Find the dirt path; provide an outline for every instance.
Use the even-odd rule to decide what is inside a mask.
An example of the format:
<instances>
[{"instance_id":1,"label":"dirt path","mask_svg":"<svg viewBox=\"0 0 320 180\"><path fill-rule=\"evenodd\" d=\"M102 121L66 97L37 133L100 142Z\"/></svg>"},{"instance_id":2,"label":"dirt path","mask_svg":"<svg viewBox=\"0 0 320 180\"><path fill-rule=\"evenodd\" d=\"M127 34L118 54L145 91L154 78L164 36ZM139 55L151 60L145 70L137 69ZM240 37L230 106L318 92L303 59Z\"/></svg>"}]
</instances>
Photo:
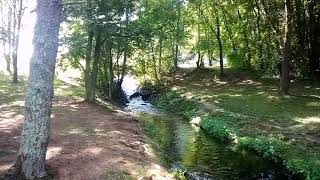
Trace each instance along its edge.
<instances>
[{"instance_id":1,"label":"dirt path","mask_svg":"<svg viewBox=\"0 0 320 180\"><path fill-rule=\"evenodd\" d=\"M171 179L171 176L155 162L150 149L146 143L146 139L140 129L137 121L131 116L121 112L108 110L98 105L90 105L82 103L77 103L72 100L61 99L55 101L51 124L51 133L49 146L47 156L47 161L49 165L55 172L54 179L61 180L79 180L112 179L143 179ZM0 174L5 172L13 164L19 145L19 137L23 121L23 101L15 101L15 105L3 104L0 108Z\"/></svg>"}]
</instances>

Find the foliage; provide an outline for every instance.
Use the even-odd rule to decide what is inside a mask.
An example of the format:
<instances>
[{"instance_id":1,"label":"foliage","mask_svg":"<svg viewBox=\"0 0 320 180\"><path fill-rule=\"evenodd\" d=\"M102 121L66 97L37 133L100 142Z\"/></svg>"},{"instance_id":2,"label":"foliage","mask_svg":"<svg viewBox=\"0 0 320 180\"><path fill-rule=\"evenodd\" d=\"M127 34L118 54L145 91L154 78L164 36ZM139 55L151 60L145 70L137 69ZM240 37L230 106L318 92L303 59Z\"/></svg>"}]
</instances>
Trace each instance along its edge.
<instances>
[{"instance_id":1,"label":"foliage","mask_svg":"<svg viewBox=\"0 0 320 180\"><path fill-rule=\"evenodd\" d=\"M319 178L320 176L320 163L318 162L314 162L314 160L310 159L303 160L301 159L290 159L287 163L286 165L288 169L297 174L303 174L306 180L315 180ZM303 153L305 152L300 152Z\"/></svg>"},{"instance_id":2,"label":"foliage","mask_svg":"<svg viewBox=\"0 0 320 180\"><path fill-rule=\"evenodd\" d=\"M174 171L173 174L175 179L178 180L186 180L186 178L184 174L185 174L185 171L179 169L179 170Z\"/></svg>"},{"instance_id":3,"label":"foliage","mask_svg":"<svg viewBox=\"0 0 320 180\"><path fill-rule=\"evenodd\" d=\"M228 63L228 64L231 68L238 69L243 69L245 61L244 63L244 59L243 56L238 55L237 53L231 53L227 55Z\"/></svg>"},{"instance_id":4,"label":"foliage","mask_svg":"<svg viewBox=\"0 0 320 180\"><path fill-rule=\"evenodd\" d=\"M224 117L205 116L203 117L202 118L200 124L201 128L211 136L216 138L224 142L226 142L232 140L233 136L231 132L226 126L223 120L220 119Z\"/></svg>"},{"instance_id":5,"label":"foliage","mask_svg":"<svg viewBox=\"0 0 320 180\"><path fill-rule=\"evenodd\" d=\"M285 143L277 138L271 137L259 137L255 138L247 137L241 137L243 138L239 138L237 144L239 148L243 148L256 151L264 157L272 159L276 161L283 159L288 147Z\"/></svg>"}]
</instances>

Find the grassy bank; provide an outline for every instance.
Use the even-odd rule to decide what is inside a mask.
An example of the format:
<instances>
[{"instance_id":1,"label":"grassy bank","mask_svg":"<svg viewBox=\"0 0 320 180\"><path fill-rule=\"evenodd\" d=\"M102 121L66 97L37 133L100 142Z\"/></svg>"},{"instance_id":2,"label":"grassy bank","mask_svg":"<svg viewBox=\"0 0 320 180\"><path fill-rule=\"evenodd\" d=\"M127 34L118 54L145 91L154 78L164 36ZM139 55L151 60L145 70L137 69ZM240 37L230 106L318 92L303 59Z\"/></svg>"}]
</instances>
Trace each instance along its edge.
<instances>
[{"instance_id":1,"label":"grassy bank","mask_svg":"<svg viewBox=\"0 0 320 180\"><path fill-rule=\"evenodd\" d=\"M190 121L199 122L200 126L210 135L223 141L234 143L236 149L248 149L256 151L264 157L272 159L284 165L287 169L293 173L302 175L306 179L320 179L320 139L319 135L320 125L320 88L319 84L313 84L309 82L297 82L292 85L291 93L295 95L281 99L278 94L277 80L252 78L249 74L230 74L222 80L215 79L215 73L213 69L206 70L191 72L181 72L177 75L174 84L170 90L163 94L157 99L156 104L162 108L182 116Z\"/></svg>"}]
</instances>

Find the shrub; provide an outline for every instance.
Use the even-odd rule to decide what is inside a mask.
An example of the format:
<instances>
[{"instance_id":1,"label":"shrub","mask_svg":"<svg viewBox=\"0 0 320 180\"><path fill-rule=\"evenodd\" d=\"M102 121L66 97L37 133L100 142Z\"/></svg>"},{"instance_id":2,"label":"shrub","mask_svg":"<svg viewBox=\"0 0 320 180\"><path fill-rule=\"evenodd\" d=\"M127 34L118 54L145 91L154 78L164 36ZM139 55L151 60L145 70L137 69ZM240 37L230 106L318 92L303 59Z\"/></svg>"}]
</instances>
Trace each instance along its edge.
<instances>
[{"instance_id":1,"label":"shrub","mask_svg":"<svg viewBox=\"0 0 320 180\"><path fill-rule=\"evenodd\" d=\"M244 149L253 150L263 155L263 157L278 161L283 158L285 158L283 156L287 150L287 146L282 140L272 137L267 138L265 137L252 138L250 137L243 137L238 139L238 147Z\"/></svg>"},{"instance_id":2,"label":"shrub","mask_svg":"<svg viewBox=\"0 0 320 180\"><path fill-rule=\"evenodd\" d=\"M232 140L232 133L226 127L223 121L218 118L215 118L211 116L204 116L206 117L202 117L200 124L203 129L211 136L225 142L228 141Z\"/></svg>"}]
</instances>

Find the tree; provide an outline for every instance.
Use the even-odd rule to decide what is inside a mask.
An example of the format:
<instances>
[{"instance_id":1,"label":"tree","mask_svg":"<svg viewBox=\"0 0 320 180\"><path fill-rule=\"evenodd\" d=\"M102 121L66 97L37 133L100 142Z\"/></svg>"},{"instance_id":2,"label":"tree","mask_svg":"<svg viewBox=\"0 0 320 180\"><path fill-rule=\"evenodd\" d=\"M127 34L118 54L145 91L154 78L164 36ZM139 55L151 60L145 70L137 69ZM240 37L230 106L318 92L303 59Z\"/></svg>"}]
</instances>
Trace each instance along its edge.
<instances>
[{"instance_id":1,"label":"tree","mask_svg":"<svg viewBox=\"0 0 320 180\"><path fill-rule=\"evenodd\" d=\"M18 53L20 34L21 24L23 12L23 1L21 0L15 0L14 3L14 18L13 22L14 22L13 28L14 26L13 37L14 35L13 40L14 40L13 45L12 59L13 67L13 83L18 83L18 68L17 64L18 58Z\"/></svg>"},{"instance_id":2,"label":"tree","mask_svg":"<svg viewBox=\"0 0 320 180\"><path fill-rule=\"evenodd\" d=\"M281 66L281 70L282 72L280 80L280 90L282 95L287 95L289 94L290 76L290 69L291 53L291 49L292 21L293 9L292 5L291 0L285 0L285 26L284 41L284 45L283 60Z\"/></svg>"},{"instance_id":3,"label":"tree","mask_svg":"<svg viewBox=\"0 0 320 180\"><path fill-rule=\"evenodd\" d=\"M12 61L13 71L13 75L12 79L13 83L17 83L18 81L18 69L17 65L18 57L18 51L21 25L24 9L22 0L14 0L12 1L6 0L0 2L1 6L1 37L2 35L1 40L2 41L4 57L6 61L7 65L7 71L11 73L11 63Z\"/></svg>"},{"instance_id":4,"label":"tree","mask_svg":"<svg viewBox=\"0 0 320 180\"><path fill-rule=\"evenodd\" d=\"M49 125L52 107L53 91L54 93L53 85L58 45L58 37L60 22L60 16L62 8L61 0L37 0L37 5L36 10L37 14L37 18L34 35L34 50L30 66L30 74L26 93L25 112L25 120L22 131L20 147L17 159L14 167L17 171L17 173L28 179L36 179L46 177L45 160L49 137Z\"/></svg>"}]
</instances>

